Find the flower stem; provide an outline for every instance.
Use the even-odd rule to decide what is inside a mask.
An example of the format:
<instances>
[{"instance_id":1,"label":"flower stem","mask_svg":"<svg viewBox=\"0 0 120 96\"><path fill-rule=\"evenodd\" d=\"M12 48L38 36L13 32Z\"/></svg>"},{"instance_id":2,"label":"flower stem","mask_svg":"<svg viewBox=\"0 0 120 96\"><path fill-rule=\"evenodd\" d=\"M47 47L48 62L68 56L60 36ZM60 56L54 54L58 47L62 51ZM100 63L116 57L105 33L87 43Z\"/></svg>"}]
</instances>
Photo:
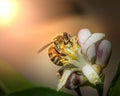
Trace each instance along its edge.
<instances>
[{"instance_id":1,"label":"flower stem","mask_svg":"<svg viewBox=\"0 0 120 96\"><path fill-rule=\"evenodd\" d=\"M98 94L98 96L103 96L103 84L99 84L101 85L98 85L96 89Z\"/></svg>"},{"instance_id":2,"label":"flower stem","mask_svg":"<svg viewBox=\"0 0 120 96\"><path fill-rule=\"evenodd\" d=\"M78 96L82 96L80 89L80 87L78 87L75 89L75 93L76 92Z\"/></svg>"}]
</instances>

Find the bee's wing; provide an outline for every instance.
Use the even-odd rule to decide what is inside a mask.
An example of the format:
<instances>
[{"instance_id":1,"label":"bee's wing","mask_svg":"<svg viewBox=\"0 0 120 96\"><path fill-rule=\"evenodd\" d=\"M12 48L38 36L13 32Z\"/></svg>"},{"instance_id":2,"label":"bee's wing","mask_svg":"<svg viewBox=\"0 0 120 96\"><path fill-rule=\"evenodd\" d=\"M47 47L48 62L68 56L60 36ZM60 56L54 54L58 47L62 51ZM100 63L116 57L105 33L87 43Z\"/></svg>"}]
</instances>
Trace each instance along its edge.
<instances>
[{"instance_id":1,"label":"bee's wing","mask_svg":"<svg viewBox=\"0 0 120 96\"><path fill-rule=\"evenodd\" d=\"M49 42L49 43L45 45L41 48L38 50L38 53L42 52L42 51L56 41L53 41Z\"/></svg>"}]
</instances>

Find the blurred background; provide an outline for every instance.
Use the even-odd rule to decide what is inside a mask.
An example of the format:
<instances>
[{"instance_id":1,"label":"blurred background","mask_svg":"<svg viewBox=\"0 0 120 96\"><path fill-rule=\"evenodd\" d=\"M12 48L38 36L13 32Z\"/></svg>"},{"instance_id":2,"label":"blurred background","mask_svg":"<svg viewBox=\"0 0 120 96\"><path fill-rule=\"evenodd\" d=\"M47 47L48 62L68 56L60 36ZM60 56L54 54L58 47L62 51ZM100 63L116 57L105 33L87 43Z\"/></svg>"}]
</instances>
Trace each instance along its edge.
<instances>
[{"instance_id":1,"label":"blurred background","mask_svg":"<svg viewBox=\"0 0 120 96\"><path fill-rule=\"evenodd\" d=\"M51 87L55 89L57 88L57 83L56 72L59 68L52 63L48 57L47 50L46 48L43 52L42 51L39 55L37 52L40 48L51 41L51 40L54 36L63 32L67 32L73 35L77 35L78 31L82 28L89 28L93 33L96 32L103 32L106 34L106 38L110 40L112 44L113 50L112 54L111 59L108 66L105 70L106 75L105 92L109 86L110 83L115 73L120 57L119 53L120 45L119 47L120 35L120 11L119 0L112 0L110 1L106 0L102 1L94 0L0 0L0 61L6 64L2 65L3 66L9 66L28 80L38 85L43 86ZM90 88L82 88L82 93L86 96L88 92L90 96L96 96L96 91ZM6 70L5 72L6 67L1 67L0 70L1 75L6 75L7 78ZM1 68L2 68L2 72L1 73ZM1 77L0 77L1 80L3 78Z\"/></svg>"}]
</instances>

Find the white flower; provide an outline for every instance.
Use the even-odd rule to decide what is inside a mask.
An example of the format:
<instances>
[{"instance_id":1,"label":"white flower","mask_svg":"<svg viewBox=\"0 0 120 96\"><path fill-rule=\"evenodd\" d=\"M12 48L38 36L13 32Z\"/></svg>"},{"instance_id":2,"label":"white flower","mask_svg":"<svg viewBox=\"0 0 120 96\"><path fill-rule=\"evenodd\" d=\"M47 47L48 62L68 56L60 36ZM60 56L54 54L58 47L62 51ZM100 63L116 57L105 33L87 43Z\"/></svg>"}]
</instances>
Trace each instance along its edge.
<instances>
[{"instance_id":1,"label":"white flower","mask_svg":"<svg viewBox=\"0 0 120 96\"><path fill-rule=\"evenodd\" d=\"M102 70L108 63L108 62L111 52L111 45L110 41L106 40L104 40L102 39L106 36L105 35L104 33L94 33L92 34L89 29L83 29L79 31L78 36L78 42L80 46L80 47L75 54L77 59L75 60L71 60L70 63L71 64L75 66L77 68L66 68L64 71L62 76L60 80L59 79L58 90L59 90L65 85L69 76L77 70L77 71L81 72L84 77L87 78L88 82L95 86L97 85L95 84L99 84L102 83L100 76L101 72L102 74Z\"/></svg>"}]
</instances>

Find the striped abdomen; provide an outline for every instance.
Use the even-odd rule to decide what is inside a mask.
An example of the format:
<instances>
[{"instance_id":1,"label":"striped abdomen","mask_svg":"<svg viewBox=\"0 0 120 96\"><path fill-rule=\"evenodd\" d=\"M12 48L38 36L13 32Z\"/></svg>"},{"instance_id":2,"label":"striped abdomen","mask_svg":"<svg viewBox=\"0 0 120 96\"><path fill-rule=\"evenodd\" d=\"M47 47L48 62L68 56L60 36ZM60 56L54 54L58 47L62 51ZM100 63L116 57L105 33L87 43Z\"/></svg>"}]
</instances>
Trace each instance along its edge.
<instances>
[{"instance_id":1,"label":"striped abdomen","mask_svg":"<svg viewBox=\"0 0 120 96\"><path fill-rule=\"evenodd\" d=\"M60 53L58 52L56 51L58 50L55 50L54 46L50 46L48 50L48 54L50 58L53 63L59 66L63 66L64 64L68 63L68 60L67 60L63 58L62 57Z\"/></svg>"}]
</instances>

